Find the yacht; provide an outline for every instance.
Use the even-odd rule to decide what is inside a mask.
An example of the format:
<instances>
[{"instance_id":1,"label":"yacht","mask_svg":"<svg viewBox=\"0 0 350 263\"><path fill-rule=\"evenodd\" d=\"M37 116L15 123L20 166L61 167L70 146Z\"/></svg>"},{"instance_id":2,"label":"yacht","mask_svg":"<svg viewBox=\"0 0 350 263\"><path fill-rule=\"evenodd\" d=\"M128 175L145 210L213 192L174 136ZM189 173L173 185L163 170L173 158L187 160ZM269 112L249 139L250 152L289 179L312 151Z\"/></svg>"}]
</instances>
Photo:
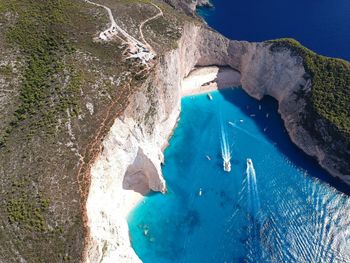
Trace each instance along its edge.
<instances>
[{"instance_id":1,"label":"yacht","mask_svg":"<svg viewBox=\"0 0 350 263\"><path fill-rule=\"evenodd\" d=\"M231 165L230 160L224 160L223 164L224 170L224 171L229 172L231 171Z\"/></svg>"},{"instance_id":2,"label":"yacht","mask_svg":"<svg viewBox=\"0 0 350 263\"><path fill-rule=\"evenodd\" d=\"M209 92L207 95L210 100L213 100L213 98L211 94Z\"/></svg>"},{"instance_id":3,"label":"yacht","mask_svg":"<svg viewBox=\"0 0 350 263\"><path fill-rule=\"evenodd\" d=\"M247 164L248 166L252 165L252 161L249 157L247 160Z\"/></svg>"}]
</instances>

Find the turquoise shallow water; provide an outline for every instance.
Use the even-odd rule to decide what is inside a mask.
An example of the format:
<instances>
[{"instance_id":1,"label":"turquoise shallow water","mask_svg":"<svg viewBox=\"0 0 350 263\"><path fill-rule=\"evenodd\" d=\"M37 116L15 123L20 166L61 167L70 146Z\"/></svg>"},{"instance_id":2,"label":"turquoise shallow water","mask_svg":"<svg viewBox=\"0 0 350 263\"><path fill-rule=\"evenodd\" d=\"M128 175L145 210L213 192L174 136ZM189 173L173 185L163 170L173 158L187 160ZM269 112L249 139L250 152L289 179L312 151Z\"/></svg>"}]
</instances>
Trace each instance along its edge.
<instances>
[{"instance_id":1,"label":"turquoise shallow water","mask_svg":"<svg viewBox=\"0 0 350 263\"><path fill-rule=\"evenodd\" d=\"M192 262L350 262L350 210L349 189L326 173L312 160L300 151L290 142L277 111L276 101L268 97L259 102L246 95L242 90L237 88L212 93L213 97L211 102L206 95L183 98L181 119L165 153L166 162L163 169L169 192L164 195L156 193L150 194L130 215L128 220L132 245L138 255L145 263ZM226 135L232 155L232 170L229 174L223 171L220 141L223 130ZM252 158L254 169L247 170L246 158ZM256 183L252 174L255 169Z\"/></svg>"}]
</instances>

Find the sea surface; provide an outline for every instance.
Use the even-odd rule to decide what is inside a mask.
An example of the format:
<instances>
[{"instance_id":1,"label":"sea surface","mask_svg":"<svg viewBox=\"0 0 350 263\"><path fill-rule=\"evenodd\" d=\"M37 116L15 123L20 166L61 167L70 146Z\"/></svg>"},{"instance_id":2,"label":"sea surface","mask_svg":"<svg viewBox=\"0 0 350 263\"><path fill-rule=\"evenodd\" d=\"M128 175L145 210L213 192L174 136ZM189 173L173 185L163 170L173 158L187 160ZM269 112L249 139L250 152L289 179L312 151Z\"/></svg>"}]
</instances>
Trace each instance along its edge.
<instances>
[{"instance_id":1,"label":"sea surface","mask_svg":"<svg viewBox=\"0 0 350 263\"><path fill-rule=\"evenodd\" d=\"M128 220L132 245L139 257L146 263L262 262L350 262L350 209L349 188L323 171L316 162L308 157L292 144L283 126L282 120L278 114L276 101L268 97L259 102L251 98L240 87L211 93L214 100L209 100L206 94L182 98L181 118L165 154L165 163L163 170L168 189L168 194L152 193L130 214ZM229 173L224 171L222 154L224 148L230 152L232 169ZM252 165L247 164L247 158L251 158Z\"/></svg>"},{"instance_id":2,"label":"sea surface","mask_svg":"<svg viewBox=\"0 0 350 263\"><path fill-rule=\"evenodd\" d=\"M236 40L261 41L278 38L291 37L296 39L307 47L323 55L334 57L342 58L350 61L350 0L238 0L211 0L215 7L211 9L202 8L198 10L199 14L203 16L209 25L223 34L228 37Z\"/></svg>"}]
</instances>

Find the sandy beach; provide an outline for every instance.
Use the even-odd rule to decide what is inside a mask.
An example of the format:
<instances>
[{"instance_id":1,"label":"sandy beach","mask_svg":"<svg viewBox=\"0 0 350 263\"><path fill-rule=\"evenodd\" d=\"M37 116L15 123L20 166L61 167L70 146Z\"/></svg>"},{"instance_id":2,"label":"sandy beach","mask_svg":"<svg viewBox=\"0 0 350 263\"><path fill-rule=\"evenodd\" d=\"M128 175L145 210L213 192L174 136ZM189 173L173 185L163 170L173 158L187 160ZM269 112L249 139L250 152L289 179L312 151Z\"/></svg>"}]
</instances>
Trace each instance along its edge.
<instances>
[{"instance_id":1,"label":"sandy beach","mask_svg":"<svg viewBox=\"0 0 350 263\"><path fill-rule=\"evenodd\" d=\"M192 70L188 76L183 80L182 85L182 96L186 96L210 92L210 91L225 88L239 86L241 85L240 80L240 73L228 67L223 67L211 66L209 67L199 67Z\"/></svg>"},{"instance_id":2,"label":"sandy beach","mask_svg":"<svg viewBox=\"0 0 350 263\"><path fill-rule=\"evenodd\" d=\"M120 213L127 219L128 216L131 211L143 200L144 196L139 193L132 190L124 190L123 188L121 195L120 195L122 199L120 203L121 203L120 210L119 208L118 213Z\"/></svg>"}]
</instances>

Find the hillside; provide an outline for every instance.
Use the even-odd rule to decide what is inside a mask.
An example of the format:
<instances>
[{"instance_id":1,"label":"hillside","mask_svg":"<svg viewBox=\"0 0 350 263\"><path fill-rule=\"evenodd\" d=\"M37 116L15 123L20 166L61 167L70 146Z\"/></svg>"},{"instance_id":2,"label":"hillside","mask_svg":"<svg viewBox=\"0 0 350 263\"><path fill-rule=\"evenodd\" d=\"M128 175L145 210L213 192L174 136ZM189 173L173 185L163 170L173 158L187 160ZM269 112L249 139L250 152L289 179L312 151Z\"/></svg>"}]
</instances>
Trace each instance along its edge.
<instances>
[{"instance_id":1,"label":"hillside","mask_svg":"<svg viewBox=\"0 0 350 263\"><path fill-rule=\"evenodd\" d=\"M135 92L151 69L147 67L137 59L128 59L125 40L116 37L109 41L103 41L98 38L100 32L108 28L110 21L106 10L83 1L54 0L49 2L42 0L7 1L0 0L0 48L2 57L0 64L0 165L1 204L0 209L1 228L0 233L0 262L78 262L82 254L84 231L84 206L89 187L88 169L91 161L99 150L100 141L115 119L126 107L129 96ZM163 15L143 25L143 35L159 55L175 46L176 41L180 36L183 16L162 3L157 4L162 7ZM152 17L159 11L148 1L98 1L98 3L109 5L119 25L135 38L140 39L139 25L148 18Z\"/></svg>"}]
</instances>

